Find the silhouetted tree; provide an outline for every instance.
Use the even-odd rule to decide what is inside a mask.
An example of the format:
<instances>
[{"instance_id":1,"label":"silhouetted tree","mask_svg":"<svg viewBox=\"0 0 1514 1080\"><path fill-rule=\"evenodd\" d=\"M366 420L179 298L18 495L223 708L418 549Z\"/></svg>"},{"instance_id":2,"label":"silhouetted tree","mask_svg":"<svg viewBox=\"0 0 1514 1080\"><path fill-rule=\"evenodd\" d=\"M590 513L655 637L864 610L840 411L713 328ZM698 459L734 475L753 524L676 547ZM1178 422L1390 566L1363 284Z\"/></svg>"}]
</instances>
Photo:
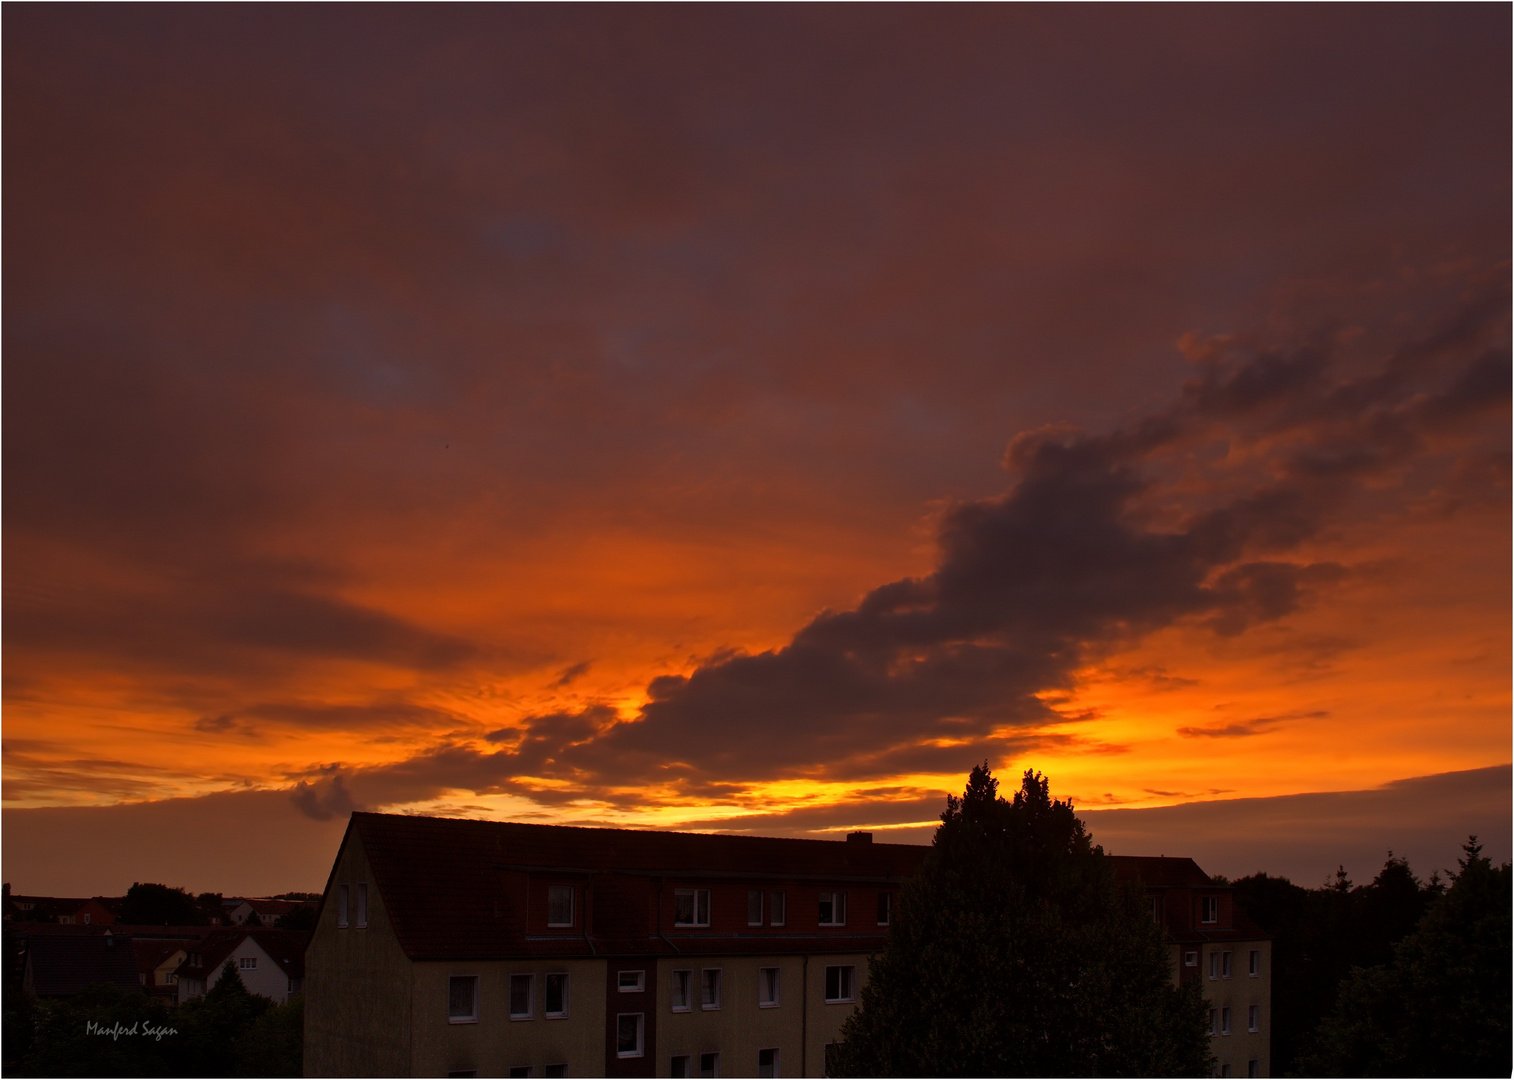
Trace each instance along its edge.
<instances>
[{"instance_id":1,"label":"silhouetted tree","mask_svg":"<svg viewBox=\"0 0 1514 1080\"><path fill-rule=\"evenodd\" d=\"M313 905L303 903L278 917L275 923L275 928L279 929L297 931L312 931L315 926L317 908Z\"/></svg>"},{"instance_id":2,"label":"silhouetted tree","mask_svg":"<svg viewBox=\"0 0 1514 1080\"><path fill-rule=\"evenodd\" d=\"M120 923L132 925L205 925L208 921L196 900L183 889L155 883L133 883L122 901L119 918Z\"/></svg>"},{"instance_id":3,"label":"silhouetted tree","mask_svg":"<svg viewBox=\"0 0 1514 1080\"><path fill-rule=\"evenodd\" d=\"M827 1071L836 1076L936 1076L1205 1075L1211 1065L1205 1015L1197 984L1174 988L1167 946L1136 886L1119 886L1100 848L1095 848L1069 802L1051 800L1046 779L1028 771L1012 801L1004 800L986 764L973 769L962 799L950 798L923 869L905 886L884 953L873 960L858 1012L847 1021Z\"/></svg>"},{"instance_id":4,"label":"silhouetted tree","mask_svg":"<svg viewBox=\"0 0 1514 1080\"><path fill-rule=\"evenodd\" d=\"M1395 947L1390 963L1354 970L1341 987L1336 1006L1320 1026L1312 1052L1301 1059L1300 1069L1311 1076L1508 1076L1514 1059L1511 1055L1511 871L1508 864L1494 869L1472 836L1449 889L1433 902L1413 932Z\"/></svg>"}]
</instances>

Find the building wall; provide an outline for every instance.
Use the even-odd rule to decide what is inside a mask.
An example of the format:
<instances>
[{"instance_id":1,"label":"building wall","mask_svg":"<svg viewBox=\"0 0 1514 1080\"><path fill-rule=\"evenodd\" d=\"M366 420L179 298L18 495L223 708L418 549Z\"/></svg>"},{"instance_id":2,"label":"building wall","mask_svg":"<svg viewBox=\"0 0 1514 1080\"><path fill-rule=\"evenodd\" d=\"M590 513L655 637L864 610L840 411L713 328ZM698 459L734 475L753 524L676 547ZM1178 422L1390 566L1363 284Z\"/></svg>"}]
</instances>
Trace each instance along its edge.
<instances>
[{"instance_id":1,"label":"building wall","mask_svg":"<svg viewBox=\"0 0 1514 1080\"><path fill-rule=\"evenodd\" d=\"M1218 1075L1240 1077L1250 1076L1250 1062L1256 1061L1256 1076L1270 1076L1271 986L1271 950L1269 941L1241 942L1202 945L1199 978L1210 1009L1231 1009L1229 1034L1216 1034L1211 1037L1212 1050L1218 1061ZM1231 952L1231 976L1210 976L1211 956L1227 952ZM1248 1032L1248 1012L1251 1005L1260 1006L1258 1032ZM1260 971L1255 977L1249 974L1249 953L1254 950L1260 953Z\"/></svg>"},{"instance_id":2,"label":"building wall","mask_svg":"<svg viewBox=\"0 0 1514 1080\"><path fill-rule=\"evenodd\" d=\"M400 948L356 830L349 832L332 877L331 888L306 953L305 994L305 1076L403 1076L411 1073L412 964ZM368 927L337 927L337 885L369 884Z\"/></svg>"},{"instance_id":3,"label":"building wall","mask_svg":"<svg viewBox=\"0 0 1514 1080\"><path fill-rule=\"evenodd\" d=\"M426 961L414 963L410 1007L413 1024L412 1059L393 1075L434 1076L473 1071L479 1076L508 1076L511 1068L530 1066L534 1077L543 1077L548 1065L567 1064L568 1076L601 1076L604 1072L605 988L605 959L534 960L517 961ZM449 980L454 976L479 977L477 1022L453 1024L448 1015ZM568 973L568 1017L545 1017L545 977L549 973ZM514 1021L510 1015L510 976L532 974L532 1019Z\"/></svg>"}]
</instances>

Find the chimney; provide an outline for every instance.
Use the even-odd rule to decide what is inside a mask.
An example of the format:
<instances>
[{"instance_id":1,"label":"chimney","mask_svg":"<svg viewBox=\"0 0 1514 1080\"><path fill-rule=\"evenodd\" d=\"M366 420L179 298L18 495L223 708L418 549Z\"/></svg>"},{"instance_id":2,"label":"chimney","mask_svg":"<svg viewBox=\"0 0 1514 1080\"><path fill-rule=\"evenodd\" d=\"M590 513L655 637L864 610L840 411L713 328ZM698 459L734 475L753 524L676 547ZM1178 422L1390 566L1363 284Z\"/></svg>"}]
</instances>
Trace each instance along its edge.
<instances>
[{"instance_id":1,"label":"chimney","mask_svg":"<svg viewBox=\"0 0 1514 1080\"><path fill-rule=\"evenodd\" d=\"M848 834L847 839L848 843L869 844L873 843L873 833L866 831L855 831Z\"/></svg>"}]
</instances>

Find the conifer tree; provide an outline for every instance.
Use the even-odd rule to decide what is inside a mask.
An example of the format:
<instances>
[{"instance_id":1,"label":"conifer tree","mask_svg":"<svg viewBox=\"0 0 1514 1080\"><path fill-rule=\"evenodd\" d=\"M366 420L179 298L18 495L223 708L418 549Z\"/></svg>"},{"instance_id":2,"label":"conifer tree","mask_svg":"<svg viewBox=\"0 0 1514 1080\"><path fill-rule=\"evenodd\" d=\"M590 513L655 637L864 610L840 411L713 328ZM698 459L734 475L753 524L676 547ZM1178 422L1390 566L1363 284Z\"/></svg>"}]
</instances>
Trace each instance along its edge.
<instances>
[{"instance_id":1,"label":"conifer tree","mask_svg":"<svg viewBox=\"0 0 1514 1080\"><path fill-rule=\"evenodd\" d=\"M937 1076L1206 1075L1211 1064L1204 1009L1196 984L1175 988L1166 943L1136 887L1119 885L1100 848L1095 847L1069 801L1051 800L1047 779L1028 770L1012 800L1002 799L986 763L973 769L961 800L950 796L926 864L904 889L886 949L872 963L858 1012L849 1019L827 1070L834 1076Z\"/></svg>"}]
</instances>

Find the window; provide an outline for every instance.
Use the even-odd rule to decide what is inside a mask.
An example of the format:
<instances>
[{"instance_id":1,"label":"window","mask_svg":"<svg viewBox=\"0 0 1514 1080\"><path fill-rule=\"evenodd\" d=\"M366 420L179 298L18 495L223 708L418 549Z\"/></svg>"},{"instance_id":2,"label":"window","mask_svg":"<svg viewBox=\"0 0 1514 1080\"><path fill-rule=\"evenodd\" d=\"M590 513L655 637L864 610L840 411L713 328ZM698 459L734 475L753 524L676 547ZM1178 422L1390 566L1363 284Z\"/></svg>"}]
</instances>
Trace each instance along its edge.
<instances>
[{"instance_id":1,"label":"window","mask_svg":"<svg viewBox=\"0 0 1514 1080\"><path fill-rule=\"evenodd\" d=\"M1199 952L1196 950L1187 950L1184 955L1184 965L1188 967L1197 967L1199 962Z\"/></svg>"},{"instance_id":2,"label":"window","mask_svg":"<svg viewBox=\"0 0 1514 1080\"><path fill-rule=\"evenodd\" d=\"M760 1007L777 1007L780 1003L780 969L775 967L759 968L759 993L758 998Z\"/></svg>"},{"instance_id":3,"label":"window","mask_svg":"<svg viewBox=\"0 0 1514 1080\"><path fill-rule=\"evenodd\" d=\"M825 970L825 1000L829 1002L853 1001L853 983L855 968L851 966L828 966Z\"/></svg>"},{"instance_id":4,"label":"window","mask_svg":"<svg viewBox=\"0 0 1514 1080\"><path fill-rule=\"evenodd\" d=\"M239 970L252 970L257 968L257 957L240 957L238 963Z\"/></svg>"},{"instance_id":5,"label":"window","mask_svg":"<svg viewBox=\"0 0 1514 1080\"><path fill-rule=\"evenodd\" d=\"M673 970L671 974L671 1011L691 1011L691 986L692 970Z\"/></svg>"},{"instance_id":6,"label":"window","mask_svg":"<svg viewBox=\"0 0 1514 1080\"><path fill-rule=\"evenodd\" d=\"M768 1048L758 1050L757 1077L762 1078L778 1077L780 1075L779 1068L779 1048Z\"/></svg>"},{"instance_id":7,"label":"window","mask_svg":"<svg viewBox=\"0 0 1514 1080\"><path fill-rule=\"evenodd\" d=\"M786 892L779 890L769 892L770 926L780 927L785 925L786 905Z\"/></svg>"},{"instance_id":8,"label":"window","mask_svg":"<svg viewBox=\"0 0 1514 1080\"><path fill-rule=\"evenodd\" d=\"M365 928L368 923L368 883L358 883L356 887L356 912L355 925L359 928Z\"/></svg>"},{"instance_id":9,"label":"window","mask_svg":"<svg viewBox=\"0 0 1514 1080\"><path fill-rule=\"evenodd\" d=\"M1231 1033L1231 1007L1222 1007L1220 1011L1220 1035L1228 1035Z\"/></svg>"},{"instance_id":10,"label":"window","mask_svg":"<svg viewBox=\"0 0 1514 1080\"><path fill-rule=\"evenodd\" d=\"M701 1008L705 1010L713 1010L721 1008L721 968L703 969L701 987Z\"/></svg>"},{"instance_id":11,"label":"window","mask_svg":"<svg viewBox=\"0 0 1514 1080\"><path fill-rule=\"evenodd\" d=\"M1214 1009L1208 1009L1208 1034L1213 1036L1218 1034L1218 1010Z\"/></svg>"},{"instance_id":12,"label":"window","mask_svg":"<svg viewBox=\"0 0 1514 1080\"><path fill-rule=\"evenodd\" d=\"M569 977L567 973L548 973L545 977L545 1006L544 1010L546 1018L563 1018L568 1016L569 1006Z\"/></svg>"},{"instance_id":13,"label":"window","mask_svg":"<svg viewBox=\"0 0 1514 1080\"><path fill-rule=\"evenodd\" d=\"M90 925L92 917L91 913L86 913L82 916L84 925Z\"/></svg>"},{"instance_id":14,"label":"window","mask_svg":"<svg viewBox=\"0 0 1514 1080\"><path fill-rule=\"evenodd\" d=\"M1260 1064L1258 1059L1252 1059L1248 1061L1247 1070L1247 1076L1254 1078L1260 1076Z\"/></svg>"},{"instance_id":15,"label":"window","mask_svg":"<svg viewBox=\"0 0 1514 1080\"><path fill-rule=\"evenodd\" d=\"M574 887L570 885L549 885L548 890L547 921L548 927L570 927L574 925Z\"/></svg>"},{"instance_id":16,"label":"window","mask_svg":"<svg viewBox=\"0 0 1514 1080\"><path fill-rule=\"evenodd\" d=\"M345 884L337 886L337 928L347 928L349 924L349 897L350 887Z\"/></svg>"},{"instance_id":17,"label":"window","mask_svg":"<svg viewBox=\"0 0 1514 1080\"><path fill-rule=\"evenodd\" d=\"M545 1066L543 1075L547 1078L566 1078L568 1075L568 1063L554 1063Z\"/></svg>"},{"instance_id":18,"label":"window","mask_svg":"<svg viewBox=\"0 0 1514 1080\"><path fill-rule=\"evenodd\" d=\"M1209 954L1209 978L1214 979L1219 978L1220 953L1212 949Z\"/></svg>"},{"instance_id":19,"label":"window","mask_svg":"<svg viewBox=\"0 0 1514 1080\"><path fill-rule=\"evenodd\" d=\"M689 1055L675 1055L670 1060L670 1067L669 1076L675 1078L686 1078L690 1076L689 1070L690 1060Z\"/></svg>"},{"instance_id":20,"label":"window","mask_svg":"<svg viewBox=\"0 0 1514 1080\"><path fill-rule=\"evenodd\" d=\"M845 925L845 892L820 892L819 897L819 923L823 926L840 926Z\"/></svg>"},{"instance_id":21,"label":"window","mask_svg":"<svg viewBox=\"0 0 1514 1080\"><path fill-rule=\"evenodd\" d=\"M1221 1065L1220 1073L1221 1077L1225 1077L1227 1078L1232 1076L1232 1066L1228 1063Z\"/></svg>"},{"instance_id":22,"label":"window","mask_svg":"<svg viewBox=\"0 0 1514 1080\"><path fill-rule=\"evenodd\" d=\"M1253 1004L1248 1007L1248 1026L1247 1030L1250 1032L1256 1032L1260 1030L1260 1005Z\"/></svg>"},{"instance_id":23,"label":"window","mask_svg":"<svg viewBox=\"0 0 1514 1080\"><path fill-rule=\"evenodd\" d=\"M1221 976L1227 979L1232 977L1232 952L1227 950L1221 953Z\"/></svg>"},{"instance_id":24,"label":"window","mask_svg":"<svg viewBox=\"0 0 1514 1080\"><path fill-rule=\"evenodd\" d=\"M448 1012L449 1022L454 1023L476 1022L478 1018L477 999L478 976L454 976L449 979Z\"/></svg>"},{"instance_id":25,"label":"window","mask_svg":"<svg viewBox=\"0 0 1514 1080\"><path fill-rule=\"evenodd\" d=\"M533 974L511 974L510 979L510 1019L515 1020L530 1020L533 1016Z\"/></svg>"},{"instance_id":26,"label":"window","mask_svg":"<svg viewBox=\"0 0 1514 1080\"><path fill-rule=\"evenodd\" d=\"M748 902L747 925L752 926L761 926L763 922L764 894L762 890L748 890Z\"/></svg>"},{"instance_id":27,"label":"window","mask_svg":"<svg viewBox=\"0 0 1514 1080\"><path fill-rule=\"evenodd\" d=\"M717 1077L721 1074L719 1070L720 1060L720 1053L702 1053L700 1057L700 1077Z\"/></svg>"},{"instance_id":28,"label":"window","mask_svg":"<svg viewBox=\"0 0 1514 1080\"><path fill-rule=\"evenodd\" d=\"M891 913L891 894L886 892L879 892L877 899L877 924L881 926L889 925Z\"/></svg>"},{"instance_id":29,"label":"window","mask_svg":"<svg viewBox=\"0 0 1514 1080\"><path fill-rule=\"evenodd\" d=\"M643 1042L644 1022L644 1013L623 1013L617 1015L617 1058L633 1058L643 1056L644 1050Z\"/></svg>"},{"instance_id":30,"label":"window","mask_svg":"<svg viewBox=\"0 0 1514 1080\"><path fill-rule=\"evenodd\" d=\"M533 1071L531 1066L517 1066L508 1068L508 1078L529 1078L533 1076Z\"/></svg>"},{"instance_id":31,"label":"window","mask_svg":"<svg viewBox=\"0 0 1514 1080\"><path fill-rule=\"evenodd\" d=\"M710 922L710 892L706 889L674 889L674 926L708 926Z\"/></svg>"},{"instance_id":32,"label":"window","mask_svg":"<svg viewBox=\"0 0 1514 1080\"><path fill-rule=\"evenodd\" d=\"M1201 923L1216 923L1218 919L1218 897L1203 897L1200 902L1201 906Z\"/></svg>"},{"instance_id":33,"label":"window","mask_svg":"<svg viewBox=\"0 0 1514 1080\"><path fill-rule=\"evenodd\" d=\"M619 992L625 993L630 992L642 992L645 988L645 972L641 970L623 970L618 973L617 985Z\"/></svg>"},{"instance_id":34,"label":"window","mask_svg":"<svg viewBox=\"0 0 1514 1080\"><path fill-rule=\"evenodd\" d=\"M1249 966L1248 973L1250 977L1259 977L1261 972L1261 954L1260 950L1249 950Z\"/></svg>"}]
</instances>

